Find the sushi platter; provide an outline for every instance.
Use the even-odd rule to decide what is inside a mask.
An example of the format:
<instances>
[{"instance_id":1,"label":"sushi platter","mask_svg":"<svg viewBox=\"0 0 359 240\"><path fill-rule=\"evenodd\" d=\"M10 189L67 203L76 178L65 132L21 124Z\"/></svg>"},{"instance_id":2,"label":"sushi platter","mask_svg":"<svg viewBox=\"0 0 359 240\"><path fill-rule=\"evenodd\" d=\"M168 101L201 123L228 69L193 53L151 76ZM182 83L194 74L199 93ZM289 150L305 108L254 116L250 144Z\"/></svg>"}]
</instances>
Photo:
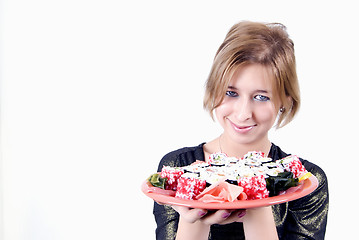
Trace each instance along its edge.
<instances>
[{"instance_id":1,"label":"sushi platter","mask_svg":"<svg viewBox=\"0 0 359 240\"><path fill-rule=\"evenodd\" d=\"M252 151L246 154L243 158L239 159L233 157L229 157L224 153L217 153L211 154L209 161L196 161L190 165L181 167L167 166L163 166L161 172L153 174L143 183L141 188L144 194L161 204L186 206L193 208L218 209L236 209L253 208L278 204L298 199L307 195L314 191L318 186L318 181L316 177L306 170L299 157L295 155L290 155L284 158L275 161L270 158L264 156L264 153Z\"/></svg>"}]
</instances>

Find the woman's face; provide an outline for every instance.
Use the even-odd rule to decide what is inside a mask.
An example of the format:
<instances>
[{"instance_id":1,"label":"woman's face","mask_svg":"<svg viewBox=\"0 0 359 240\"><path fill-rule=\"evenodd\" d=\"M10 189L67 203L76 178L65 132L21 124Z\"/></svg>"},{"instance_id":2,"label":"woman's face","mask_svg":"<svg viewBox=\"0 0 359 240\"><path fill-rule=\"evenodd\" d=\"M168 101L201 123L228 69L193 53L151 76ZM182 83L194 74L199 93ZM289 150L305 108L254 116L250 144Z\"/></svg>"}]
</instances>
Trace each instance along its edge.
<instances>
[{"instance_id":1,"label":"woman's face","mask_svg":"<svg viewBox=\"0 0 359 240\"><path fill-rule=\"evenodd\" d=\"M269 77L267 69L263 66L258 64L251 64L236 70L230 82L223 101L220 106L215 109L215 113L218 120L224 130L224 136L238 144L255 145L260 143L263 141L268 140L268 132L275 122L278 112L278 107L275 107L273 99L274 97L272 89L271 81Z\"/></svg>"}]
</instances>

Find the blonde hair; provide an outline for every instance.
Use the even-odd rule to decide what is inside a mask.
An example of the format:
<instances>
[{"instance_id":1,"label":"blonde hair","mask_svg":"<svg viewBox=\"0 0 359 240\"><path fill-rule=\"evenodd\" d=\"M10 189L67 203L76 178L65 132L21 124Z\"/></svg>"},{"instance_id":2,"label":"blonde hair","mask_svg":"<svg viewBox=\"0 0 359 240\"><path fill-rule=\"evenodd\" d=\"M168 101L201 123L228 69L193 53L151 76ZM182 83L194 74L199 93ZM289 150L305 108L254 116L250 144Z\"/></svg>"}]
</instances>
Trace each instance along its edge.
<instances>
[{"instance_id":1,"label":"blonde hair","mask_svg":"<svg viewBox=\"0 0 359 240\"><path fill-rule=\"evenodd\" d=\"M256 63L267 67L272 78L273 90L281 104L281 113L278 119L277 128L282 127L290 122L298 111L300 104L300 94L296 71L296 65L294 51L294 44L287 34L285 25L277 23L261 23L245 21L234 25L230 30L217 52L205 87L204 108L209 111L213 119L213 111L222 103L230 81L235 70L246 65Z\"/></svg>"}]
</instances>

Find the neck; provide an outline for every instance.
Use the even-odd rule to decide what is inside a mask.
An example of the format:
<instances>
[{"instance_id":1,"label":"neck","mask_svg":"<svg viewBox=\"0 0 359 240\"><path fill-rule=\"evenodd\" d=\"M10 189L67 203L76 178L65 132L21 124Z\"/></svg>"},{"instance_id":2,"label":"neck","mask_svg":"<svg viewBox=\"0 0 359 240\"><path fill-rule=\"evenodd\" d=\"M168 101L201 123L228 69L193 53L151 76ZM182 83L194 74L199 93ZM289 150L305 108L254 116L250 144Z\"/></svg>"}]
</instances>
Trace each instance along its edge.
<instances>
[{"instance_id":1,"label":"neck","mask_svg":"<svg viewBox=\"0 0 359 240\"><path fill-rule=\"evenodd\" d=\"M228 138L223 134L218 138L218 143L220 150L227 154L228 156L232 156L240 158L250 151L259 151L264 152L267 157L268 155L271 147L271 143L266 135L264 138L259 141L257 141L253 143L244 144L235 142Z\"/></svg>"}]
</instances>

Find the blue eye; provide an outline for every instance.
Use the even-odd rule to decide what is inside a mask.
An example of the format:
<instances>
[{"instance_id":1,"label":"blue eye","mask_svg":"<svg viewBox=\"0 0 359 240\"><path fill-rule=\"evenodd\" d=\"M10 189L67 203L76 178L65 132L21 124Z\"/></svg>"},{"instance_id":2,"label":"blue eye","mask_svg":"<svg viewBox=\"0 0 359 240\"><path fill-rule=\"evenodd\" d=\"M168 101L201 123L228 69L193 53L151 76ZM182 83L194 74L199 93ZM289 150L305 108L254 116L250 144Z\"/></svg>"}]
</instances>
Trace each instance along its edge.
<instances>
[{"instance_id":1,"label":"blue eye","mask_svg":"<svg viewBox=\"0 0 359 240\"><path fill-rule=\"evenodd\" d=\"M230 97L238 97L238 94L236 92L232 91L226 91L226 95Z\"/></svg>"},{"instance_id":2,"label":"blue eye","mask_svg":"<svg viewBox=\"0 0 359 240\"><path fill-rule=\"evenodd\" d=\"M270 99L270 98L266 96L262 95L258 95L254 96L254 98L255 100L263 102L271 100Z\"/></svg>"}]
</instances>

